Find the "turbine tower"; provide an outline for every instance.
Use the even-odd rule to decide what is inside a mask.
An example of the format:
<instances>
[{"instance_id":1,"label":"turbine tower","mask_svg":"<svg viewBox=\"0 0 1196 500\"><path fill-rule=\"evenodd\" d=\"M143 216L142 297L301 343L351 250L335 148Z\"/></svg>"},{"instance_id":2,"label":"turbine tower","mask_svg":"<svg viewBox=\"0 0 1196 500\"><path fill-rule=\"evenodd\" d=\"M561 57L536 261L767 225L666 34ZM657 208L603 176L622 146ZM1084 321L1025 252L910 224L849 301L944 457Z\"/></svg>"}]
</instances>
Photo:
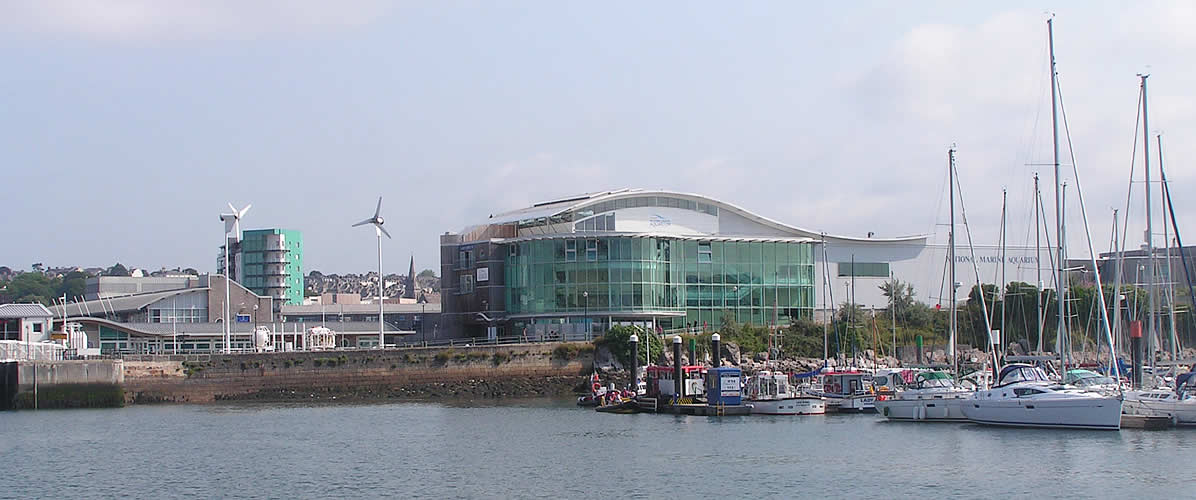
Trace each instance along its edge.
<instances>
[{"instance_id":1,"label":"turbine tower","mask_svg":"<svg viewBox=\"0 0 1196 500\"><path fill-rule=\"evenodd\" d=\"M385 345L384 340L384 293L385 282L382 267L382 236L385 234L388 239L393 237L383 228L384 220L380 215L382 200L380 195L377 205L375 213L372 217L351 225L355 227L371 224L375 227L378 244L378 260L379 282L378 294L379 314L379 327L378 348L383 349Z\"/></svg>"},{"instance_id":2,"label":"turbine tower","mask_svg":"<svg viewBox=\"0 0 1196 500\"><path fill-rule=\"evenodd\" d=\"M229 323L230 309L230 287L229 282L231 278L231 262L229 256L231 242L229 236L231 232L233 240L240 242L240 221L253 205L247 204L244 208L239 210L229 203L230 213L219 215L224 224L225 242L224 248L225 252L225 291L223 317L223 352L227 353L231 352L231 331Z\"/></svg>"}]
</instances>

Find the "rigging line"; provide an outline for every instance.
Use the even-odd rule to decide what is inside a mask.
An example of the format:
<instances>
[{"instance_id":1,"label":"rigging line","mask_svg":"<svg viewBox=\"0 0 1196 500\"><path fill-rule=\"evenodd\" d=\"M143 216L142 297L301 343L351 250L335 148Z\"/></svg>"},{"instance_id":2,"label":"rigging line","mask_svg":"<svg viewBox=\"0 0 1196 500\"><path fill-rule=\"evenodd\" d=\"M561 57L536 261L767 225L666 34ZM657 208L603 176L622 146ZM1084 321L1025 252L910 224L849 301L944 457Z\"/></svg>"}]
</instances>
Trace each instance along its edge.
<instances>
[{"instance_id":1,"label":"rigging line","mask_svg":"<svg viewBox=\"0 0 1196 500\"><path fill-rule=\"evenodd\" d=\"M1141 87L1138 93L1138 101L1136 106L1134 134L1132 142L1132 150L1130 166L1130 176L1127 188L1126 202L1122 228L1120 250L1118 258L1121 258L1124 251L1128 235L1128 227L1131 213L1130 210L1133 191L1134 177L1136 169L1136 156L1138 132L1141 125L1141 110L1143 97Z\"/></svg>"},{"instance_id":2,"label":"rigging line","mask_svg":"<svg viewBox=\"0 0 1196 500\"><path fill-rule=\"evenodd\" d=\"M960 203L960 213L968 240L973 269L977 284L978 294L981 299L982 311L985 321L987 344L985 351L989 351L992 347L991 326L984 290L974 252L974 246L966 216L966 211L963 200L962 192L957 183L957 190L959 191ZM955 173L956 179L959 179L958 168L953 166ZM993 352L992 356L997 355ZM986 356L986 364L988 360Z\"/></svg>"},{"instance_id":3,"label":"rigging line","mask_svg":"<svg viewBox=\"0 0 1196 500\"><path fill-rule=\"evenodd\" d=\"M1058 315L1059 311L1059 287L1057 273L1054 272L1056 264L1054 260L1055 255L1054 252L1048 252L1048 261L1052 272L1050 278L1050 282L1054 287ZM1046 327L1048 319L1049 303L1049 295L1044 300L1043 306L1044 310L1041 327L1045 335ZM1045 242L1044 248L1053 248L1051 244L1049 231L1044 231L1043 235ZM1039 210L1043 225L1046 226L1048 222L1045 210ZM1042 195L1040 190L1038 194L1039 203L1042 204ZM1045 291L1040 289L1040 293Z\"/></svg>"},{"instance_id":4,"label":"rigging line","mask_svg":"<svg viewBox=\"0 0 1196 500\"><path fill-rule=\"evenodd\" d=\"M1056 75L1057 92L1059 99L1059 106L1063 120L1065 135L1067 141L1069 156L1071 160L1074 180L1076 184L1076 189L1091 262L1093 269L1094 279L1097 289L1097 296L1101 313L1102 326L1110 351L1110 365L1112 366L1115 380L1120 380L1119 368L1116 362L1116 350L1113 340L1108 315L1107 306L1104 297L1099 268L1096 261L1096 253L1094 249L1083 197L1080 178L1065 108L1061 86Z\"/></svg>"}]
</instances>

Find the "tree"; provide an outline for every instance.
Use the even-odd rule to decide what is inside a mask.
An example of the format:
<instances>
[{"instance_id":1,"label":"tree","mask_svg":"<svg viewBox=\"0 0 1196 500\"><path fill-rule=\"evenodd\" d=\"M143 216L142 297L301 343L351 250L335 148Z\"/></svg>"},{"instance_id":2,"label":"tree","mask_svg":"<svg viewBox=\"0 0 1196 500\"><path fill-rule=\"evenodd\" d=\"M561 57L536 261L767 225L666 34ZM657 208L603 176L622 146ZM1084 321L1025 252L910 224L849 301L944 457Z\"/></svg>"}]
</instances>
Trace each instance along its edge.
<instances>
[{"instance_id":1,"label":"tree","mask_svg":"<svg viewBox=\"0 0 1196 500\"><path fill-rule=\"evenodd\" d=\"M26 303L33 302L48 305L51 297L55 296L54 282L41 273L21 273L8 282L6 296L14 302Z\"/></svg>"},{"instance_id":2,"label":"tree","mask_svg":"<svg viewBox=\"0 0 1196 500\"><path fill-rule=\"evenodd\" d=\"M184 269L181 271L185 274L198 276L199 274L198 270L189 267Z\"/></svg>"},{"instance_id":3,"label":"tree","mask_svg":"<svg viewBox=\"0 0 1196 500\"><path fill-rule=\"evenodd\" d=\"M130 276L130 271L124 266L118 262L112 266L107 269L103 274L106 276Z\"/></svg>"},{"instance_id":4,"label":"tree","mask_svg":"<svg viewBox=\"0 0 1196 500\"><path fill-rule=\"evenodd\" d=\"M431 269L424 269L417 274L417 278L436 278L436 272Z\"/></svg>"},{"instance_id":5,"label":"tree","mask_svg":"<svg viewBox=\"0 0 1196 500\"><path fill-rule=\"evenodd\" d=\"M910 309L914 302L914 292L911 284L894 279L882 283L878 287L888 300L890 311L895 305L899 316Z\"/></svg>"},{"instance_id":6,"label":"tree","mask_svg":"<svg viewBox=\"0 0 1196 500\"><path fill-rule=\"evenodd\" d=\"M71 271L60 279L56 279L56 284L54 297L61 297L65 295L69 297L83 296L85 292L85 283L89 275L83 272L75 271Z\"/></svg>"},{"instance_id":7,"label":"tree","mask_svg":"<svg viewBox=\"0 0 1196 500\"><path fill-rule=\"evenodd\" d=\"M617 325L610 328L603 336L596 340L595 344L603 345L625 366L630 366L632 353L631 348L630 336L635 333L638 337L639 343L637 348L640 366L647 366L649 363L647 350L644 346L646 342L653 354L663 352L664 346L659 336L655 334L636 327Z\"/></svg>"}]
</instances>

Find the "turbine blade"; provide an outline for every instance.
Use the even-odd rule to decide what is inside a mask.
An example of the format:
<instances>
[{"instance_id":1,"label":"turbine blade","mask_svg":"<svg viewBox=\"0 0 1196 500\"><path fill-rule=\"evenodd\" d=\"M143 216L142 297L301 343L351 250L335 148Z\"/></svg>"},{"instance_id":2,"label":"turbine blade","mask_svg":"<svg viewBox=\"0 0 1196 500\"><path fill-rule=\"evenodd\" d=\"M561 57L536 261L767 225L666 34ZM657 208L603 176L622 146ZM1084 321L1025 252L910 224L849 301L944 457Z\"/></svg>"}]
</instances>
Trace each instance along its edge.
<instances>
[{"instance_id":1,"label":"turbine blade","mask_svg":"<svg viewBox=\"0 0 1196 500\"><path fill-rule=\"evenodd\" d=\"M252 205L253 204L248 204L239 212L238 217L239 218L243 217L250 209Z\"/></svg>"},{"instance_id":2,"label":"turbine blade","mask_svg":"<svg viewBox=\"0 0 1196 500\"><path fill-rule=\"evenodd\" d=\"M231 202L229 202L228 205L233 215L238 213L238 210L233 206Z\"/></svg>"},{"instance_id":3,"label":"turbine blade","mask_svg":"<svg viewBox=\"0 0 1196 500\"><path fill-rule=\"evenodd\" d=\"M351 227L356 227L361 226L372 223L374 219L370 218L372 219L366 219L357 223L354 224L353 223Z\"/></svg>"},{"instance_id":4,"label":"turbine blade","mask_svg":"<svg viewBox=\"0 0 1196 500\"><path fill-rule=\"evenodd\" d=\"M380 211L382 202L382 198L380 195L374 216L375 220L376 219L381 216L380 215Z\"/></svg>"},{"instance_id":5,"label":"turbine blade","mask_svg":"<svg viewBox=\"0 0 1196 500\"><path fill-rule=\"evenodd\" d=\"M388 239L392 239L390 233L385 230L382 225L378 224L375 224L378 230L379 230L384 234L386 235Z\"/></svg>"}]
</instances>

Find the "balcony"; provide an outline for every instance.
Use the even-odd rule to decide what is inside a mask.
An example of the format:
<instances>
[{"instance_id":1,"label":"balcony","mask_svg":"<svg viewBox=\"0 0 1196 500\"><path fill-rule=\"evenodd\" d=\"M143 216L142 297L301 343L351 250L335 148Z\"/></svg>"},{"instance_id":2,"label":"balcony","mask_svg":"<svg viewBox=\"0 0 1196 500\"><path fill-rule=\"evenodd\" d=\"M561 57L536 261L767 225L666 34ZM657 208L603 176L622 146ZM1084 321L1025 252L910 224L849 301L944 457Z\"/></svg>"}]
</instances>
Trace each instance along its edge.
<instances>
[{"instance_id":1,"label":"balcony","mask_svg":"<svg viewBox=\"0 0 1196 500\"><path fill-rule=\"evenodd\" d=\"M263 256L263 262L270 264L289 264L288 254L284 252L266 252Z\"/></svg>"},{"instance_id":2,"label":"balcony","mask_svg":"<svg viewBox=\"0 0 1196 500\"><path fill-rule=\"evenodd\" d=\"M276 276L290 276L286 269L284 265L267 265L264 269L264 275L269 277Z\"/></svg>"},{"instance_id":3,"label":"balcony","mask_svg":"<svg viewBox=\"0 0 1196 500\"><path fill-rule=\"evenodd\" d=\"M265 279L265 288L270 289L285 289L290 287L286 282L285 278L273 276L270 276Z\"/></svg>"}]
</instances>

